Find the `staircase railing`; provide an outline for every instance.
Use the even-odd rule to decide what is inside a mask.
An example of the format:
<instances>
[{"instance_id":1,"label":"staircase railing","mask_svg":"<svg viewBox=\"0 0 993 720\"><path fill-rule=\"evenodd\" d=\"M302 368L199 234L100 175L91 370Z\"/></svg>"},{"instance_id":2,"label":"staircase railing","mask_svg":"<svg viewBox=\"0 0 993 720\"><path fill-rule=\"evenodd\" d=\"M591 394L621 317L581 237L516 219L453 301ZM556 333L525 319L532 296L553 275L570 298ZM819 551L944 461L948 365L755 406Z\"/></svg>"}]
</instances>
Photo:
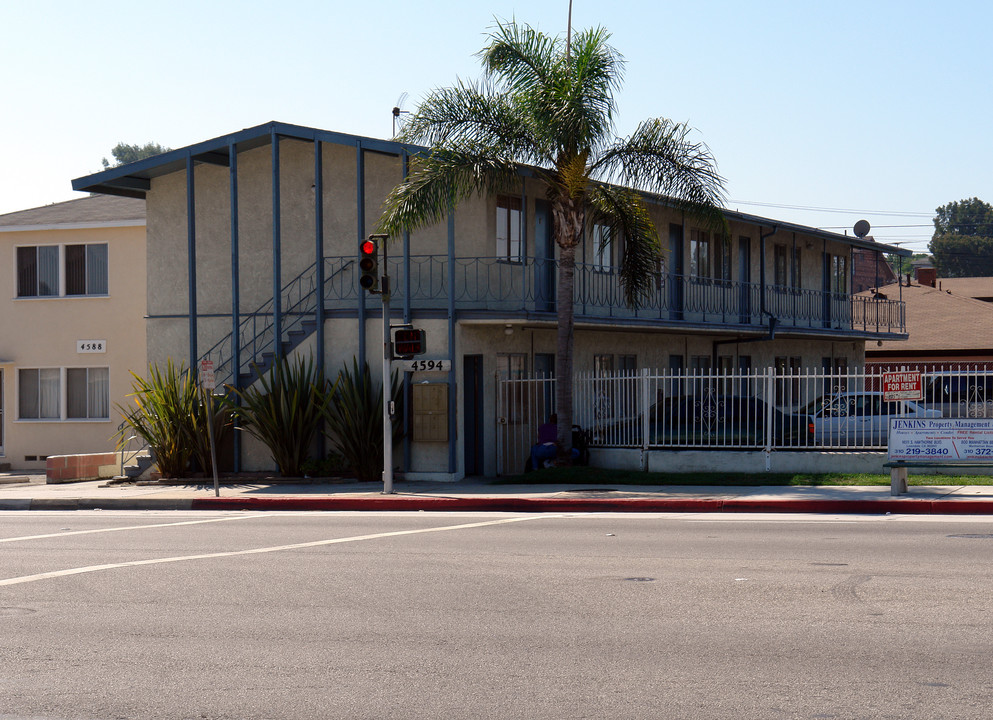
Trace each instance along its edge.
<instances>
[{"instance_id":1,"label":"staircase railing","mask_svg":"<svg viewBox=\"0 0 993 720\"><path fill-rule=\"evenodd\" d=\"M234 368L231 347L232 333L228 333L203 354L200 359L213 359L215 363L215 378L218 385L233 384L236 374L250 372L253 365L261 364L260 360L264 354L273 352L275 345L274 339L273 300L269 299L254 311L243 315L238 328L238 345L241 359L240 367ZM314 316L318 300L316 270L316 263L312 263L281 289L282 313L281 340L286 341L288 334L302 326L307 319ZM343 263L325 279L325 287L332 282L337 274L342 273L356 261L350 259Z\"/></svg>"}]
</instances>

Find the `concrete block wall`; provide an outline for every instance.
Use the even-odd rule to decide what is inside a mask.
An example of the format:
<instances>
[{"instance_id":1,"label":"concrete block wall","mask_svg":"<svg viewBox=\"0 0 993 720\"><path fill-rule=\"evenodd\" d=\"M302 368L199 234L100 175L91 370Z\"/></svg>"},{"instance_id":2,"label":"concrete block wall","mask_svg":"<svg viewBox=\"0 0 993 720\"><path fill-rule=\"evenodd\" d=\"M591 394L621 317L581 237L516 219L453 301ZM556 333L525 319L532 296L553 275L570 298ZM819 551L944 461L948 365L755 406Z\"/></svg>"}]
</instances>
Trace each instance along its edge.
<instances>
[{"instance_id":1,"label":"concrete block wall","mask_svg":"<svg viewBox=\"0 0 993 720\"><path fill-rule=\"evenodd\" d=\"M113 478L120 472L120 454L115 452L103 453L49 456L46 462L46 483L53 484Z\"/></svg>"}]
</instances>

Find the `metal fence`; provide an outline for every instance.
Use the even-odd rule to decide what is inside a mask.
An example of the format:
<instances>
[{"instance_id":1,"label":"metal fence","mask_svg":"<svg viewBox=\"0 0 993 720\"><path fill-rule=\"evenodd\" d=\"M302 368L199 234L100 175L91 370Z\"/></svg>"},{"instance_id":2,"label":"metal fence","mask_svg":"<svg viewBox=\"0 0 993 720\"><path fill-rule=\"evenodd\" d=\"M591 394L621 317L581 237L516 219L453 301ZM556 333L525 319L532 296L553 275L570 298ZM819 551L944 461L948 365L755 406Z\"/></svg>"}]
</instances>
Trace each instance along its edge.
<instances>
[{"instance_id":1,"label":"metal fence","mask_svg":"<svg viewBox=\"0 0 993 720\"><path fill-rule=\"evenodd\" d=\"M921 370L922 399L891 401L882 395L882 370L857 368L836 370L771 368L743 372L699 371L642 371L595 375L576 373L573 385L574 422L590 435L592 448L753 450L780 451L885 450L890 417L993 417L993 370L964 367ZM540 425L554 413L555 380L546 376L498 380L498 472L513 475L525 468Z\"/></svg>"}]
</instances>

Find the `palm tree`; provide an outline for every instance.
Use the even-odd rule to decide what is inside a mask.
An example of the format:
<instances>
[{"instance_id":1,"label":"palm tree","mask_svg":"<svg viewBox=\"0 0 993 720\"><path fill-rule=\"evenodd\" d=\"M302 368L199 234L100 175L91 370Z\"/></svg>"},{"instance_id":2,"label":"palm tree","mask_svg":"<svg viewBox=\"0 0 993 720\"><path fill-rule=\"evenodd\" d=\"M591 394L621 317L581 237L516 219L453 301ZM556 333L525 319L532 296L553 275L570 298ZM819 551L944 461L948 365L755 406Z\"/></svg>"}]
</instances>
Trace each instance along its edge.
<instances>
[{"instance_id":1,"label":"palm tree","mask_svg":"<svg viewBox=\"0 0 993 720\"><path fill-rule=\"evenodd\" d=\"M484 75L481 81L433 91L407 120L397 140L425 145L430 149L413 160L407 177L387 197L379 230L393 235L440 222L457 203L471 196L505 191L520 184L519 170L526 165L545 186L553 218L553 234L558 248L556 390L559 446L567 458L571 449L575 254L588 219L609 227L609 237L623 238L625 245L619 275L627 303L636 307L650 294L661 253L659 237L646 205L646 193L677 209L703 218L709 224L723 228L723 181L706 146L689 140L690 127L662 118L646 120L626 139L614 136L615 93L620 88L625 60L608 43L609 35L602 27L581 32L568 44L525 25L497 22L489 37L489 44L479 53Z\"/></svg>"}]
</instances>

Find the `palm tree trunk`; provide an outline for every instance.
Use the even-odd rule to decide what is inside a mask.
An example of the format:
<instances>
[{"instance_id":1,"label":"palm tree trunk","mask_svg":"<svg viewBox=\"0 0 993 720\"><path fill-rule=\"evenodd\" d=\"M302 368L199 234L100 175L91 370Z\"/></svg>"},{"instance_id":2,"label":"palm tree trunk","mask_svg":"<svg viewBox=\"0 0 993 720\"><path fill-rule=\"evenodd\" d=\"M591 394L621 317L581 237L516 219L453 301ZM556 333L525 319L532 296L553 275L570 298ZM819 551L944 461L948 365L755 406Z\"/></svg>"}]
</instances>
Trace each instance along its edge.
<instances>
[{"instance_id":1,"label":"palm tree trunk","mask_svg":"<svg viewBox=\"0 0 993 720\"><path fill-rule=\"evenodd\" d=\"M573 368L575 245L560 246L557 297L557 310L558 322L556 364L556 403L558 442L561 458L571 459L573 412Z\"/></svg>"}]
</instances>

